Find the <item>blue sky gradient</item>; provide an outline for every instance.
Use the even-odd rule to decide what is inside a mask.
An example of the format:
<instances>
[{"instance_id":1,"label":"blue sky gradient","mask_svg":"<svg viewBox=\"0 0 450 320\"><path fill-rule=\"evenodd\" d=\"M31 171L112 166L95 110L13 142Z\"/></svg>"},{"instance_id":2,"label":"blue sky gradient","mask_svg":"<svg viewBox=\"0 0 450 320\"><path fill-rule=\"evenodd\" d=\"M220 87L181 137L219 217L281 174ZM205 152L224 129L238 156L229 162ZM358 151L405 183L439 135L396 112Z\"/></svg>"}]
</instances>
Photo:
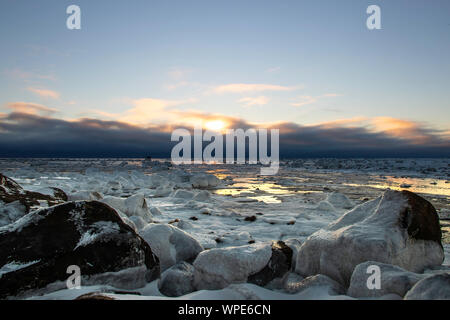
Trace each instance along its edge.
<instances>
[{"instance_id":1,"label":"blue sky gradient","mask_svg":"<svg viewBox=\"0 0 450 320\"><path fill-rule=\"evenodd\" d=\"M0 137L2 133L2 122L14 112L24 112L29 115L58 119L68 123L85 118L125 123L142 128L155 128L162 131L164 126L187 125L196 120L224 119L229 124L242 123L272 126L276 123L291 123L297 127L357 126L372 134L381 134L413 145L435 143L442 149L449 146L450 114L450 0L422 0L264 1L143 0L119 1L3 0L0 4L0 38L3 46L0 52L0 118ZM382 30L366 29L366 8L373 4L381 6ZM72 4L81 6L81 30L67 30L66 25L66 7Z\"/></svg>"}]
</instances>

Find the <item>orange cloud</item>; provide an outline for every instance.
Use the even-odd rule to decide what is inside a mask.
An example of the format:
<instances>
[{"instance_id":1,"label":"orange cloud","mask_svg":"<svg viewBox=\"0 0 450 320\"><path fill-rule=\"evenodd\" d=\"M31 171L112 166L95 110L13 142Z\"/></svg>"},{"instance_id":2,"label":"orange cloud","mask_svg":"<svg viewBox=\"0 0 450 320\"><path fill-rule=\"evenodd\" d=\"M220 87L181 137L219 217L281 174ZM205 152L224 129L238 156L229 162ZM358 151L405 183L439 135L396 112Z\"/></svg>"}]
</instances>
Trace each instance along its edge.
<instances>
[{"instance_id":1,"label":"orange cloud","mask_svg":"<svg viewBox=\"0 0 450 320\"><path fill-rule=\"evenodd\" d=\"M266 84L253 84L236 83L232 84L222 85L213 88L213 92L218 94L227 93L239 93L252 92L273 91L290 91L295 89L295 87L290 87L278 85Z\"/></svg>"},{"instance_id":2,"label":"orange cloud","mask_svg":"<svg viewBox=\"0 0 450 320\"><path fill-rule=\"evenodd\" d=\"M46 98L59 99L60 95L58 92L52 90L46 89L39 89L31 87L29 87L28 90L42 97Z\"/></svg>"},{"instance_id":3,"label":"orange cloud","mask_svg":"<svg viewBox=\"0 0 450 320\"><path fill-rule=\"evenodd\" d=\"M432 140L433 136L417 122L388 117L378 117L371 120L371 124L373 127L373 131L377 132L381 132L390 136L398 138L406 139L416 144L424 144Z\"/></svg>"},{"instance_id":4,"label":"orange cloud","mask_svg":"<svg viewBox=\"0 0 450 320\"><path fill-rule=\"evenodd\" d=\"M269 99L267 97L263 96L260 96L256 97L245 97L237 101L240 103L242 103L246 106L251 107L249 106L263 105L267 104L269 101Z\"/></svg>"},{"instance_id":5,"label":"orange cloud","mask_svg":"<svg viewBox=\"0 0 450 320\"><path fill-rule=\"evenodd\" d=\"M12 103L8 103L7 106L8 108L13 110L14 112L30 114L35 115L45 115L47 116L55 113L59 111L58 110L53 108L48 107L40 104L24 102L14 102Z\"/></svg>"}]
</instances>

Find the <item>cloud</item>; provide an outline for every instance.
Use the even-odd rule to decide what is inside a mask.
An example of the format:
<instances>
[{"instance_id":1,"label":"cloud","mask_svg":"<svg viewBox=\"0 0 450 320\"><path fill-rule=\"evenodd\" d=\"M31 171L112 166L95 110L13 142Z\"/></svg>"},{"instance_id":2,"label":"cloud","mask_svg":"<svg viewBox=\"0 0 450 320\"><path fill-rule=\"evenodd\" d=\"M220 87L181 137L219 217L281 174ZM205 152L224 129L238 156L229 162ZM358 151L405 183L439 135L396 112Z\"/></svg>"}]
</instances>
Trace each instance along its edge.
<instances>
[{"instance_id":1,"label":"cloud","mask_svg":"<svg viewBox=\"0 0 450 320\"><path fill-rule=\"evenodd\" d=\"M93 113L114 121L119 121L136 125L149 125L152 123L157 123L172 122L182 117L179 111L174 107L178 107L196 102L194 98L182 100L170 100L150 98L143 98L141 99L135 99L130 101L134 106L124 112L116 113L107 112L100 110L91 110Z\"/></svg>"},{"instance_id":2,"label":"cloud","mask_svg":"<svg viewBox=\"0 0 450 320\"><path fill-rule=\"evenodd\" d=\"M312 104L318 101L319 100L315 97L311 96L301 96L300 99L300 101L293 103L291 103L291 105L297 107L301 107L310 104Z\"/></svg>"},{"instance_id":3,"label":"cloud","mask_svg":"<svg viewBox=\"0 0 450 320\"><path fill-rule=\"evenodd\" d=\"M380 132L390 136L403 139L407 139L411 141L416 144L426 144L433 141L434 137L434 131L425 127L419 123L407 120L399 119L388 117L377 117L371 120L371 124L375 132ZM445 135L445 132L442 133Z\"/></svg>"},{"instance_id":4,"label":"cloud","mask_svg":"<svg viewBox=\"0 0 450 320\"><path fill-rule=\"evenodd\" d=\"M58 92L52 90L46 89L41 89L30 87L29 86L28 90L40 96L41 97L46 98L59 99L60 95Z\"/></svg>"},{"instance_id":5,"label":"cloud","mask_svg":"<svg viewBox=\"0 0 450 320\"><path fill-rule=\"evenodd\" d=\"M297 87L290 87L278 85L268 84L254 84L236 83L232 83L234 84L229 84L217 86L218 87L213 88L212 92L219 94L228 93L246 93L253 92L274 91L288 91L295 90Z\"/></svg>"},{"instance_id":6,"label":"cloud","mask_svg":"<svg viewBox=\"0 0 450 320\"><path fill-rule=\"evenodd\" d=\"M291 105L296 107L300 107L311 104L315 104L316 103L320 100L324 98L338 97L342 96L342 94L332 93L328 93L318 96L311 96L307 95L299 97L298 101L291 103Z\"/></svg>"},{"instance_id":7,"label":"cloud","mask_svg":"<svg viewBox=\"0 0 450 320\"><path fill-rule=\"evenodd\" d=\"M85 118L70 121L45 117L34 114L13 112L0 117L0 157L32 156L37 157L143 157L149 155L156 157L169 157L173 144L170 140L170 129L167 124L156 125L145 127L119 121L109 121ZM260 125L262 127L280 129L280 157L387 157L391 156L428 157L450 157L450 142L447 131L431 130L417 123L390 118L384 119L375 119L360 119L361 125L356 118L347 122L341 119L343 126L328 123L304 126L290 122ZM230 128L247 128L256 126L241 119L197 112L173 111L180 112L185 116L211 121L219 119L225 121ZM418 139L416 134L410 135L412 127L414 132L427 136L426 140ZM398 129L407 128L403 135L398 131L392 131L398 123Z\"/></svg>"},{"instance_id":8,"label":"cloud","mask_svg":"<svg viewBox=\"0 0 450 320\"><path fill-rule=\"evenodd\" d=\"M48 107L40 104L25 102L11 102L13 103L8 103L7 106L10 109L14 111L12 112L22 113L34 115L44 115L48 116L58 112L58 110L53 108Z\"/></svg>"},{"instance_id":9,"label":"cloud","mask_svg":"<svg viewBox=\"0 0 450 320\"><path fill-rule=\"evenodd\" d=\"M168 75L172 80L181 80L183 79L191 73L192 73L193 70L189 68L178 68L174 67L169 70Z\"/></svg>"},{"instance_id":10,"label":"cloud","mask_svg":"<svg viewBox=\"0 0 450 320\"><path fill-rule=\"evenodd\" d=\"M267 97L263 96L259 96L257 97L245 97L241 99L238 100L239 103L243 103L246 106L251 107L249 106L263 105L267 104L269 101L269 99Z\"/></svg>"}]
</instances>

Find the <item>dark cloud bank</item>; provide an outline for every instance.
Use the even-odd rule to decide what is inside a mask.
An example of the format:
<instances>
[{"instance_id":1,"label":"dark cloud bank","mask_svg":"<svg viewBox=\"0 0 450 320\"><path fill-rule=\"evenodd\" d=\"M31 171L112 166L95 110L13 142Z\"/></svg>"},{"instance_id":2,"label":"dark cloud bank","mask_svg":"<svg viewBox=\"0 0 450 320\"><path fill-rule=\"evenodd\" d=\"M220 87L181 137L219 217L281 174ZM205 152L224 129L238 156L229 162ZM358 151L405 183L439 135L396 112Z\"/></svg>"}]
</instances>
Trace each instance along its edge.
<instances>
[{"instance_id":1,"label":"dark cloud bank","mask_svg":"<svg viewBox=\"0 0 450 320\"><path fill-rule=\"evenodd\" d=\"M89 119L82 119L74 122L19 113L13 113L0 117L0 157L139 157L144 157L150 155L155 158L170 157L171 148L177 143L170 141L170 133L164 132L157 128L151 129L146 129L120 122ZM381 133L373 133L363 127L345 127L301 126L294 124L282 124L280 128L280 158L310 157L450 157L450 140L445 140L429 130L418 128L417 131L424 137L419 144L407 139L401 139ZM241 128L245 128L245 123L241 123Z\"/></svg>"}]
</instances>

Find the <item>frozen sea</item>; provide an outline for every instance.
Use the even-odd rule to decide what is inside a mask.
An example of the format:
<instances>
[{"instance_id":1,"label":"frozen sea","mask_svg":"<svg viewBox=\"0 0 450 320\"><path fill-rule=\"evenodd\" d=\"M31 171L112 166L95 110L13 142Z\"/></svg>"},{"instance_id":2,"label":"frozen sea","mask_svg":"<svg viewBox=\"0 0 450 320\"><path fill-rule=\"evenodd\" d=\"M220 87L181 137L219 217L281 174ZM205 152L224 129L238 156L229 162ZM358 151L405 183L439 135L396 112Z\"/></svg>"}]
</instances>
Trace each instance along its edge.
<instances>
[{"instance_id":1,"label":"frozen sea","mask_svg":"<svg viewBox=\"0 0 450 320\"><path fill-rule=\"evenodd\" d=\"M173 166L166 158L149 161L142 159L0 159L0 172L16 181L26 189L45 193L48 187L60 187L72 200L79 200L94 194L105 196L128 197L135 194L143 194L152 211L154 222L171 224L187 232L199 241L205 249L219 247L235 246L272 240L305 239L314 232L327 225L349 209L348 203L327 203L326 198L333 192L345 195L353 206L373 199L381 195L386 189L407 190L417 193L432 203L440 215L446 258L444 264L450 265L450 159L293 159L280 161L278 174L271 176L261 176L259 165L210 164ZM140 293L149 296L158 296L156 286L152 283ZM191 298L205 298L200 293L193 293ZM57 294L46 298L65 297ZM197 177L194 184L192 176Z\"/></svg>"}]
</instances>

